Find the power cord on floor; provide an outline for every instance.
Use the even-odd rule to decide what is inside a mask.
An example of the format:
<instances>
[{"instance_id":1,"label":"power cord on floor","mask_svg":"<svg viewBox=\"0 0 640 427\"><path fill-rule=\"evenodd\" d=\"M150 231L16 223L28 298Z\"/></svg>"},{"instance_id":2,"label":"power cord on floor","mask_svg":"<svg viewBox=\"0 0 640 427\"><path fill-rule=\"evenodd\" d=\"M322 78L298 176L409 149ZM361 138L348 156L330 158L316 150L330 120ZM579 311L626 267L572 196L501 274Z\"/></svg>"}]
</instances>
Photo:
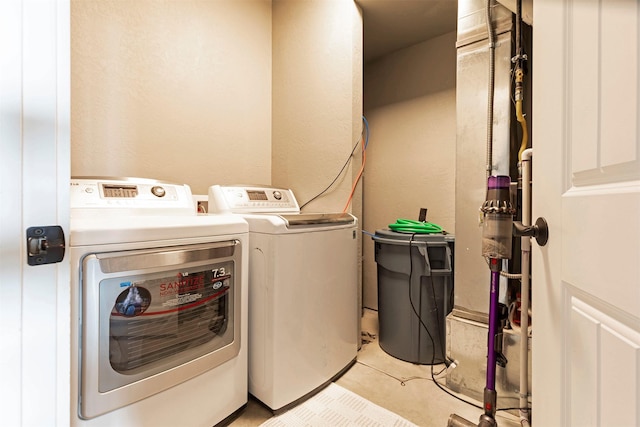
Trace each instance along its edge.
<instances>
[{"instance_id":1,"label":"power cord on floor","mask_svg":"<svg viewBox=\"0 0 640 427\"><path fill-rule=\"evenodd\" d=\"M436 380L435 375L440 375L442 371L437 374L434 374L433 369L435 362L435 342L427 326L424 322L420 314L416 309L411 298L411 280L413 273L413 257L411 256L412 244L417 233L413 232L411 235L409 241L409 260L410 264L409 279L409 298L410 304L414 313L417 317L421 326L427 333L432 345L431 375L431 379L439 389L458 400L481 410L485 410L482 406L464 399L454 394L448 390ZM429 276L431 283L431 289L432 291L436 314L436 318L438 322L438 332L440 332L439 316L436 299L434 285L432 276ZM441 347L443 362L446 366L445 371L452 363L455 369L455 362L443 354L444 346L441 341ZM496 409L496 411L517 410L531 410L530 406L529 408L502 408ZM506 396L508 397L500 397L503 399L518 399L520 398Z\"/></svg>"},{"instance_id":2,"label":"power cord on floor","mask_svg":"<svg viewBox=\"0 0 640 427\"><path fill-rule=\"evenodd\" d=\"M483 409L481 406L461 398L450 392L437 381L442 378L435 378L438 376L448 371L448 367L446 366L436 373L433 370L434 365L431 365L431 378L418 376L415 376L403 378L397 377L381 369L363 362L357 360L356 364L362 365L389 377L399 382L401 386L405 386L409 381L418 380L425 380L434 382L436 386L446 393L455 398L478 409ZM510 407L506 408L500 408L495 411L505 411L523 409L516 407ZM512 399L516 400L519 398L513 397L501 397L501 399ZM455 364L453 364L454 368Z\"/></svg>"},{"instance_id":3,"label":"power cord on floor","mask_svg":"<svg viewBox=\"0 0 640 427\"><path fill-rule=\"evenodd\" d=\"M435 381L435 379L426 377L414 376L410 377L402 378L397 377L383 370L371 365L365 363L358 360L356 363L367 367L381 373L394 379L399 382L401 386L405 386L407 382L414 380L420 380ZM440 371L434 375L439 375L446 371L446 366Z\"/></svg>"}]
</instances>

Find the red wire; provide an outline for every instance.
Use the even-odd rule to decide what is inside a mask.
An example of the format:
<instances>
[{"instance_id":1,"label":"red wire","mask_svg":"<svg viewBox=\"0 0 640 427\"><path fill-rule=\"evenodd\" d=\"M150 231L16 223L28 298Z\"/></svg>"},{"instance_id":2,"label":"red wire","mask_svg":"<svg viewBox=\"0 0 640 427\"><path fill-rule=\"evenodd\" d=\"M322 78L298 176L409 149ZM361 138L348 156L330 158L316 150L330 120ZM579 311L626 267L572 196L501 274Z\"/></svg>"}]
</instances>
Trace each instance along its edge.
<instances>
[{"instance_id":1,"label":"red wire","mask_svg":"<svg viewBox=\"0 0 640 427\"><path fill-rule=\"evenodd\" d=\"M366 152L365 145L363 142L362 147L362 164L359 173L352 186L351 192L346 204L342 212L342 213L346 213L347 210L352 201L353 196L358 183L360 180L363 173L366 161Z\"/></svg>"}]
</instances>

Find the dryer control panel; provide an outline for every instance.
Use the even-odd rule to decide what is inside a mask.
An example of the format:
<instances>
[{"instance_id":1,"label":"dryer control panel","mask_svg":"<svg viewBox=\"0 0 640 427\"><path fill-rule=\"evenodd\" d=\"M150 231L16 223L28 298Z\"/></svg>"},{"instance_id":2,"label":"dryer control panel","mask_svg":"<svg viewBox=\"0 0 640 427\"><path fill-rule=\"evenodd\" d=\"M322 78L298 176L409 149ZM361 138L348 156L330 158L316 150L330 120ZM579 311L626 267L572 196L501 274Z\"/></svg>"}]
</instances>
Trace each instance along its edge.
<instances>
[{"instance_id":1,"label":"dryer control panel","mask_svg":"<svg viewBox=\"0 0 640 427\"><path fill-rule=\"evenodd\" d=\"M242 186L238 185L230 186L213 185L209 189L208 193L210 213L299 213L300 209L293 193L290 189L286 189L267 186Z\"/></svg>"},{"instance_id":2,"label":"dryer control panel","mask_svg":"<svg viewBox=\"0 0 640 427\"><path fill-rule=\"evenodd\" d=\"M98 212L104 212L108 215L113 215L119 212L129 215L134 214L156 215L177 214L193 215L195 213L190 186L142 178L77 177L73 177L71 181L70 196L70 204L72 216L90 210L94 216Z\"/></svg>"}]
</instances>

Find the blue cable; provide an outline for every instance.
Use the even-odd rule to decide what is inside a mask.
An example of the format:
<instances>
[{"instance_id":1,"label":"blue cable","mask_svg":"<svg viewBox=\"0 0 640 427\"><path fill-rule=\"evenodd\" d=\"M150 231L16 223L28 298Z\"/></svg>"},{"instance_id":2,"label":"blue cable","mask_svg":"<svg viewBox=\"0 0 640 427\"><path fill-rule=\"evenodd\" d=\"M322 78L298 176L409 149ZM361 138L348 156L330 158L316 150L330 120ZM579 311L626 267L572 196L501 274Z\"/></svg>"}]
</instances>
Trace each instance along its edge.
<instances>
[{"instance_id":1,"label":"blue cable","mask_svg":"<svg viewBox=\"0 0 640 427\"><path fill-rule=\"evenodd\" d=\"M363 234L365 234L371 237L375 237L375 234L365 230L361 230Z\"/></svg>"},{"instance_id":2,"label":"blue cable","mask_svg":"<svg viewBox=\"0 0 640 427\"><path fill-rule=\"evenodd\" d=\"M362 117L365 127L365 142L364 147L365 151L368 145L369 133L369 127L368 122L364 115Z\"/></svg>"}]
</instances>

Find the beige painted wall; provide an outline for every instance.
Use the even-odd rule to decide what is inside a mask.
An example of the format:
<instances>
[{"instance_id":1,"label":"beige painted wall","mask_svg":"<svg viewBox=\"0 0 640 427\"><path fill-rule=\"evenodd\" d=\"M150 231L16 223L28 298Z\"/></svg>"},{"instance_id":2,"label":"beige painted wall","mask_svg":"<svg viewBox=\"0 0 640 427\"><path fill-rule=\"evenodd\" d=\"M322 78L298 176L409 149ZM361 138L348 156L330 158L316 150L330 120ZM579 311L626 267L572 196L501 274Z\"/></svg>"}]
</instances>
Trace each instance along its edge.
<instances>
[{"instance_id":1,"label":"beige painted wall","mask_svg":"<svg viewBox=\"0 0 640 427\"><path fill-rule=\"evenodd\" d=\"M256 183L293 187L301 204L323 190L337 174L360 134L362 109L362 22L357 6L350 0L274 0L197 0L103 0L97 1L71 0L72 33L72 175L138 176L189 183L194 193L206 193L209 184ZM343 210L359 160L355 159L355 168L349 168L331 191L308 207L313 210Z\"/></svg>"},{"instance_id":2,"label":"beige painted wall","mask_svg":"<svg viewBox=\"0 0 640 427\"><path fill-rule=\"evenodd\" d=\"M352 0L273 0L273 92L272 177L273 185L291 187L302 205L326 188L337 175L360 136L362 108L362 21L358 9ZM359 149L355 161L326 194L309 204L303 211L343 211L351 189L353 176L359 166Z\"/></svg>"},{"instance_id":3,"label":"beige painted wall","mask_svg":"<svg viewBox=\"0 0 640 427\"><path fill-rule=\"evenodd\" d=\"M365 113L370 126L370 136L367 154L364 189L364 230L373 233L378 229L385 228L399 218L418 219L420 208L428 208L427 220L443 227L447 231L455 235L455 216L456 82L456 33L452 32L393 53L371 63L365 65L364 95ZM374 255L374 241L366 236L363 240L363 303L365 307L377 309L377 273Z\"/></svg>"},{"instance_id":4,"label":"beige painted wall","mask_svg":"<svg viewBox=\"0 0 640 427\"><path fill-rule=\"evenodd\" d=\"M293 188L301 205L326 188L339 172L360 137L362 126L362 16L353 0L181 0L91 0L72 0L72 133L72 175L138 176L188 183L195 194L205 194L210 184L271 184ZM326 194L314 201L304 211L343 211L362 161L359 147L351 164ZM349 211L362 218L362 185L358 185Z\"/></svg>"},{"instance_id":5,"label":"beige painted wall","mask_svg":"<svg viewBox=\"0 0 640 427\"><path fill-rule=\"evenodd\" d=\"M270 0L181 0L71 0L71 175L139 176L190 184L194 193L206 194L209 184L258 182L271 183L271 33L272 17Z\"/></svg>"}]
</instances>

